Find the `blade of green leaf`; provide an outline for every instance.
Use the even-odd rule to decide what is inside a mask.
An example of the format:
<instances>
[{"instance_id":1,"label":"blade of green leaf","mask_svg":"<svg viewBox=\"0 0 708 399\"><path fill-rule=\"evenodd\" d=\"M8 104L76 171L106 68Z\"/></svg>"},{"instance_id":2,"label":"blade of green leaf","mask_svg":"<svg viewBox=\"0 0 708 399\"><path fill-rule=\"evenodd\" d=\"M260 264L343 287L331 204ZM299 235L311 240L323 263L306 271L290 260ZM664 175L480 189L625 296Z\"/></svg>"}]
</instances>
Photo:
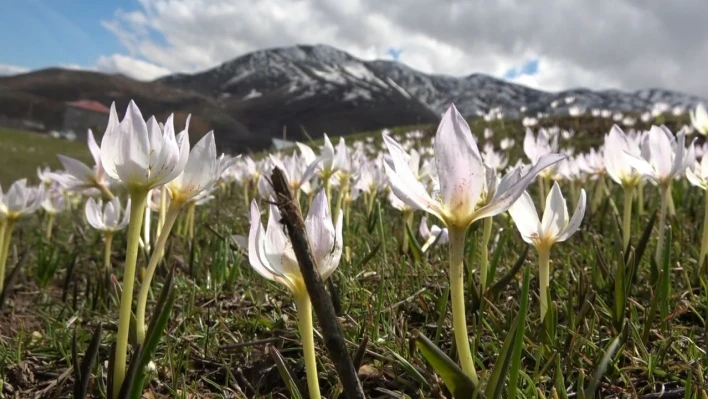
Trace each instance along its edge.
<instances>
[{"instance_id":1,"label":"blade of green leaf","mask_svg":"<svg viewBox=\"0 0 708 399\"><path fill-rule=\"evenodd\" d=\"M302 399L303 396L302 392L307 392L297 379L291 369L290 369L281 353L273 346L269 346L268 351L271 357L274 361L282 378L286 384L293 398L294 399Z\"/></svg>"},{"instance_id":2,"label":"blade of green leaf","mask_svg":"<svg viewBox=\"0 0 708 399\"><path fill-rule=\"evenodd\" d=\"M476 391L476 386L468 376L443 352L418 330L413 330L413 339L415 340L416 346L423 356L442 379L446 386L451 392L456 399L471 399ZM485 397L480 394L480 397Z\"/></svg>"}]
</instances>

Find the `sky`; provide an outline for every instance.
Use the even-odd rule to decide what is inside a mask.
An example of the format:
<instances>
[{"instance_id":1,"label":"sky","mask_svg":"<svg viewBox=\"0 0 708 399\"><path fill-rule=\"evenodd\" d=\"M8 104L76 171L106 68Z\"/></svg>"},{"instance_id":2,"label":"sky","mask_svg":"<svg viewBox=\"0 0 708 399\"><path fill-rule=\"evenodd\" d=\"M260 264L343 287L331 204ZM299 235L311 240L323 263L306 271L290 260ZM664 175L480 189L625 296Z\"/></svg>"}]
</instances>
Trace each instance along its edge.
<instances>
[{"instance_id":1,"label":"sky","mask_svg":"<svg viewBox=\"0 0 708 399\"><path fill-rule=\"evenodd\" d=\"M424 72L461 76L473 73L483 73L544 90L555 91L578 87L631 90L660 87L708 97L708 22L708 0L496 0L405 0L400 2L371 0L0 0L0 74L13 74L46 67L57 66L126 74L140 80L149 80L172 73L202 71L254 50L299 44L328 44L366 60L381 59L396 60Z\"/></svg>"}]
</instances>

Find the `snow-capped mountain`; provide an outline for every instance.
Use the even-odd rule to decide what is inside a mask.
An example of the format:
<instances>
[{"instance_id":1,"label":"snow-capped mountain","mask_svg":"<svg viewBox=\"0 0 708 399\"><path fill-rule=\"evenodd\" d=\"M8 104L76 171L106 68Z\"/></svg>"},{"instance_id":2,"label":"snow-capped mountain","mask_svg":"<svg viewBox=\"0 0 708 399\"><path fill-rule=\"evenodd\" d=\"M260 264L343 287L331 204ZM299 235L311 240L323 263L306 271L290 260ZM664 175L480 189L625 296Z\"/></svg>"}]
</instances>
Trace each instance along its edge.
<instances>
[{"instance_id":1,"label":"snow-capped mountain","mask_svg":"<svg viewBox=\"0 0 708 399\"><path fill-rule=\"evenodd\" d=\"M494 108L500 108L507 116L516 116L523 105L529 112L560 113L567 112L566 98L574 97L573 105L582 108L608 109L615 111L640 111L650 109L655 103L662 102L672 106L691 106L703 100L698 97L660 89L649 89L630 92L615 90L594 91L582 88L553 93L536 90L482 74L473 74L463 77L426 74L394 61L364 61L336 48L324 45L300 46L260 50L224 63L212 69L192 75L185 74L173 75L160 79L161 83L204 93L229 102L248 102L259 98L276 95L284 104L292 105L301 102L324 101L329 104L338 103L344 106L380 105L392 106L396 104L422 112L418 120L401 120L400 124L422 122L440 114L453 102L464 115L471 116L483 114Z\"/></svg>"}]
</instances>

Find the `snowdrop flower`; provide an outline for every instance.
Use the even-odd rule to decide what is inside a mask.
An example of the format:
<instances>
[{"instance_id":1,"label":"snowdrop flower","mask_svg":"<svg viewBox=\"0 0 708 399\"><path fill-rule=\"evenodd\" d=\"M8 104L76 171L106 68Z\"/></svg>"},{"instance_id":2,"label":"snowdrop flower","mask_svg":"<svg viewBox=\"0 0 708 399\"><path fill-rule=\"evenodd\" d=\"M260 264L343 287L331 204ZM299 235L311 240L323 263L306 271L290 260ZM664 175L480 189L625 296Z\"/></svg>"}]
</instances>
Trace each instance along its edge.
<instances>
[{"instance_id":1,"label":"snowdrop flower","mask_svg":"<svg viewBox=\"0 0 708 399\"><path fill-rule=\"evenodd\" d=\"M538 123L538 118L528 117L524 117L522 120L522 126L527 127L527 128L536 126Z\"/></svg>"},{"instance_id":2,"label":"snowdrop flower","mask_svg":"<svg viewBox=\"0 0 708 399\"><path fill-rule=\"evenodd\" d=\"M172 202L186 202L203 191L212 187L216 182L220 175L220 167L219 160L216 155L216 148L213 131L210 131L196 143L189 153L186 164L181 172L172 180L166 184Z\"/></svg>"},{"instance_id":3,"label":"snowdrop flower","mask_svg":"<svg viewBox=\"0 0 708 399\"><path fill-rule=\"evenodd\" d=\"M615 124L605 138L604 149L604 160L607 173L611 179L621 186L623 190L624 200L623 225L623 248L627 248L631 235L631 228L632 206L635 191L642 181L643 177L632 165L627 153L637 158L641 156L641 150L638 141L629 137Z\"/></svg>"},{"instance_id":4,"label":"snowdrop flower","mask_svg":"<svg viewBox=\"0 0 708 399\"><path fill-rule=\"evenodd\" d=\"M680 116L684 114L685 112L685 108L682 106L678 105L674 107L673 106L672 113L675 116Z\"/></svg>"},{"instance_id":5,"label":"snowdrop flower","mask_svg":"<svg viewBox=\"0 0 708 399\"><path fill-rule=\"evenodd\" d=\"M612 117L613 114L611 110L605 109L604 109L600 111L600 116L603 118L607 119L611 117Z\"/></svg>"},{"instance_id":6,"label":"snowdrop flower","mask_svg":"<svg viewBox=\"0 0 708 399\"><path fill-rule=\"evenodd\" d=\"M484 131L483 135L486 140L490 139L494 136L494 132L493 130L489 128L485 128Z\"/></svg>"},{"instance_id":7,"label":"snowdrop flower","mask_svg":"<svg viewBox=\"0 0 708 399\"><path fill-rule=\"evenodd\" d=\"M314 176L316 163L312 163L309 167L304 158L299 156L297 154L293 154L292 156L281 159L272 155L270 157L273 164L282 170L289 187L294 193L297 199L299 196L299 192L301 189L306 192L308 191L309 181Z\"/></svg>"},{"instance_id":8,"label":"snowdrop flower","mask_svg":"<svg viewBox=\"0 0 708 399\"><path fill-rule=\"evenodd\" d=\"M643 112L640 117L640 120L645 123L649 122L652 118L652 116L651 112Z\"/></svg>"},{"instance_id":9,"label":"snowdrop flower","mask_svg":"<svg viewBox=\"0 0 708 399\"><path fill-rule=\"evenodd\" d=\"M500 147L503 151L507 151L513 147L515 143L515 140L510 138L503 138L500 143Z\"/></svg>"},{"instance_id":10,"label":"snowdrop flower","mask_svg":"<svg viewBox=\"0 0 708 399\"><path fill-rule=\"evenodd\" d=\"M504 169L508 164L508 160L506 155L499 153L494 150L492 146L485 146L484 150L481 155L485 164L494 168L495 170L500 171Z\"/></svg>"},{"instance_id":11,"label":"snowdrop flower","mask_svg":"<svg viewBox=\"0 0 708 399\"><path fill-rule=\"evenodd\" d=\"M435 139L435 158L439 179L440 191L434 197L430 195L423 184L416 177L408 164L408 156L398 143L387 136L383 137L391 158L391 162L383 164L392 190L398 198L415 208L424 210L438 217L449 230L449 235L451 292L453 305L453 320L456 342L463 371L474 381L478 381L468 340L464 308L464 287L463 270L464 238L467 227L474 221L499 214L511 206L540 171L562 159L562 155L550 154L539 158L535 165L523 176L518 176L514 184L498 188L493 196L487 192L487 175L494 170L485 166L480 153L472 138L472 134L466 121L452 104L445 114L438 128Z\"/></svg>"},{"instance_id":12,"label":"snowdrop flower","mask_svg":"<svg viewBox=\"0 0 708 399\"><path fill-rule=\"evenodd\" d=\"M704 135L708 134L708 112L703 104L701 102L696 106L695 111L691 110L690 113L690 117L691 123L696 130L700 133Z\"/></svg>"},{"instance_id":13,"label":"snowdrop flower","mask_svg":"<svg viewBox=\"0 0 708 399\"><path fill-rule=\"evenodd\" d=\"M121 205L118 197L115 197L104 204L102 200L96 200L89 198L85 206L85 214L87 222L94 228L100 231L112 233L124 229L128 224L130 216L130 198L126 204L125 211L121 219Z\"/></svg>"},{"instance_id":14,"label":"snowdrop flower","mask_svg":"<svg viewBox=\"0 0 708 399\"><path fill-rule=\"evenodd\" d=\"M45 185L45 188L49 188L54 182L54 174L49 167L45 167L44 169L37 167L37 176L41 183Z\"/></svg>"},{"instance_id":15,"label":"snowdrop flower","mask_svg":"<svg viewBox=\"0 0 708 399\"><path fill-rule=\"evenodd\" d=\"M659 222L659 236L655 256L656 262L660 263L663 249L666 214L671 183L678 175L682 175L686 169L695 163L695 152L693 143L685 149L685 131L679 131L675 138L670 130L664 126L660 127L653 126L648 134L644 136L642 144L645 158L630 154L624 154L631 166L659 187L661 198L661 204Z\"/></svg>"},{"instance_id":16,"label":"snowdrop flower","mask_svg":"<svg viewBox=\"0 0 708 399\"><path fill-rule=\"evenodd\" d=\"M12 184L7 193L3 194L1 186L0 189L0 294L4 290L5 268L9 251L13 231L17 220L22 217L34 213L40 206L44 198L45 193L43 184L38 187L27 187L27 179L20 179Z\"/></svg>"},{"instance_id":17,"label":"snowdrop flower","mask_svg":"<svg viewBox=\"0 0 708 399\"><path fill-rule=\"evenodd\" d=\"M554 184L547 198L542 219L540 220L530 195L525 192L509 210L511 216L524 241L534 246L537 250L539 257L539 270L541 318L544 318L548 308L548 292L550 273L550 250L554 244L568 239L579 229L585 212L586 204L586 192L582 190L577 206L572 218L569 217L565 199L557 183Z\"/></svg>"},{"instance_id":18,"label":"snowdrop flower","mask_svg":"<svg viewBox=\"0 0 708 399\"><path fill-rule=\"evenodd\" d=\"M704 201L705 205L703 228L700 253L699 258L699 269L703 264L708 253L708 157L704 156L701 161L696 163L695 166L686 170L686 177L691 184L702 189L705 193L705 197Z\"/></svg>"},{"instance_id":19,"label":"snowdrop flower","mask_svg":"<svg viewBox=\"0 0 708 399\"><path fill-rule=\"evenodd\" d=\"M137 105L131 100L127 109L124 119L120 122L114 104L112 104L107 128L102 140L100 152L102 164L107 174L123 183L129 191L142 191L146 193L150 189L167 183L176 178L183 170L187 162L189 153L188 127L189 117L185 130L175 136L172 114L167 120L162 129L153 116L146 123Z\"/></svg>"},{"instance_id":20,"label":"snowdrop flower","mask_svg":"<svg viewBox=\"0 0 708 399\"><path fill-rule=\"evenodd\" d=\"M571 117L578 117L584 114L584 110L578 106L573 106L568 108L568 112Z\"/></svg>"},{"instance_id":21,"label":"snowdrop flower","mask_svg":"<svg viewBox=\"0 0 708 399\"><path fill-rule=\"evenodd\" d=\"M45 237L47 241L51 239L55 217L56 215L64 210L66 206L66 201L64 195L57 190L48 191L41 203L41 207L44 209L46 216L46 224Z\"/></svg>"},{"instance_id":22,"label":"snowdrop flower","mask_svg":"<svg viewBox=\"0 0 708 399\"><path fill-rule=\"evenodd\" d=\"M101 154L100 149L94 138L93 132L89 128L87 137L89 150L94 160L94 166L90 167L80 161L70 157L62 155L57 155L66 172L62 174L58 173L52 173L51 177L68 190L73 191L80 192L93 189L99 190L106 199L111 199L113 195L110 190L110 186L113 182L110 176L106 174L101 159ZM45 175L39 177L46 184L45 179L49 177Z\"/></svg>"},{"instance_id":23,"label":"snowdrop flower","mask_svg":"<svg viewBox=\"0 0 708 399\"><path fill-rule=\"evenodd\" d=\"M419 228L419 233L424 242L423 246L421 248L422 252L426 252L428 248L434 244L439 245L448 243L449 240L448 235L448 228L442 228L434 224L429 228L427 222L427 217L423 215Z\"/></svg>"},{"instance_id":24,"label":"snowdrop flower","mask_svg":"<svg viewBox=\"0 0 708 399\"><path fill-rule=\"evenodd\" d=\"M290 239L286 235L280 222L281 216L277 207L271 205L267 228L264 229L260 219L260 209L254 200L251 205L250 221L251 225L248 240L248 256L250 264L257 273L269 280L275 281L287 287L293 294L296 305L305 361L309 392L312 398L320 397L314 343L311 304ZM335 225L333 224L329 209L329 203L324 191L320 191L315 197L305 220L305 226L315 262L322 280L326 280L337 268L342 254L342 216L341 211Z\"/></svg>"},{"instance_id":25,"label":"snowdrop flower","mask_svg":"<svg viewBox=\"0 0 708 399\"><path fill-rule=\"evenodd\" d=\"M131 212L127 242L125 265L116 343L113 397L117 396L125 375L129 326L130 325L136 264L141 231L149 190L174 180L184 169L189 156L188 117L185 130L175 136L173 116L169 116L163 127L152 116L146 123L136 104L131 100L122 121L119 120L114 104L112 104L107 127L101 143L101 162L107 174L122 183L127 189L131 198Z\"/></svg>"}]
</instances>

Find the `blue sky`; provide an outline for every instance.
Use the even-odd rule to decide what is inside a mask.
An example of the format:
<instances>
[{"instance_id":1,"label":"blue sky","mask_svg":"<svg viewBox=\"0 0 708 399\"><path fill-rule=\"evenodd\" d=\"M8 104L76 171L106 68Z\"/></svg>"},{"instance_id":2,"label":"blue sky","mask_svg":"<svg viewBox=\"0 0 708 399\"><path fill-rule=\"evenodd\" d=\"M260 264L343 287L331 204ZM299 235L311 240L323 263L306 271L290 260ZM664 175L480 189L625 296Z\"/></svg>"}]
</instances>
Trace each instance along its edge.
<instances>
[{"instance_id":1,"label":"blue sky","mask_svg":"<svg viewBox=\"0 0 708 399\"><path fill-rule=\"evenodd\" d=\"M25 67L31 69L60 65L93 65L100 55L116 53L122 49L116 37L101 25L101 21L109 19L113 16L115 10L120 7L136 7L136 0L0 0L0 63Z\"/></svg>"}]
</instances>

